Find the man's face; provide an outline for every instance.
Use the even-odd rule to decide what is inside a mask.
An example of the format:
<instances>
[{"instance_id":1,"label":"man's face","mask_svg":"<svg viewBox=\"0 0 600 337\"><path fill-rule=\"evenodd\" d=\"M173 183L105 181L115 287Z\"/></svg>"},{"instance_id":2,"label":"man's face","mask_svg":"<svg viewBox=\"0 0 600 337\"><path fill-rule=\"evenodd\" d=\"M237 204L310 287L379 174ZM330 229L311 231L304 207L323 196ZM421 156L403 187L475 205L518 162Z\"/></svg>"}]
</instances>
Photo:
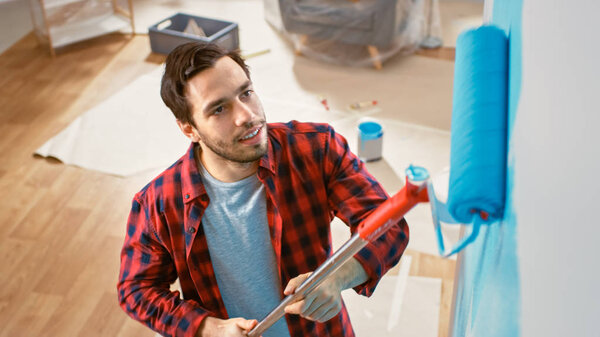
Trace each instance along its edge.
<instances>
[{"instance_id":1,"label":"man's face","mask_svg":"<svg viewBox=\"0 0 600 337\"><path fill-rule=\"evenodd\" d=\"M204 154L216 155L222 159L240 163L247 163L255 161L264 155L267 150L266 120L262 106L253 89L252 84L241 67L229 57L223 57L215 63L214 67L205 70L194 76L188 83L186 94L191 106L193 119L197 127L192 127L192 140L200 143Z\"/></svg>"}]
</instances>

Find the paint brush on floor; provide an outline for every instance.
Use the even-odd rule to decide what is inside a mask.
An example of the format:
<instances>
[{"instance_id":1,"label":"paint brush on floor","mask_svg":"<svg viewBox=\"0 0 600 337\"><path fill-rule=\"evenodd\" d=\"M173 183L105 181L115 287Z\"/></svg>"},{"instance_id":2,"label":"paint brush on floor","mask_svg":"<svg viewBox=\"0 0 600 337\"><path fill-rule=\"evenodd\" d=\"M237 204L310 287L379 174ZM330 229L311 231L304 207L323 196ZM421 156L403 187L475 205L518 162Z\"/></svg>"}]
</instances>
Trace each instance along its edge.
<instances>
[{"instance_id":1,"label":"paint brush on floor","mask_svg":"<svg viewBox=\"0 0 600 337\"><path fill-rule=\"evenodd\" d=\"M363 109L365 108L374 106L378 104L377 100L368 100L370 101L365 101L353 103L349 105L349 108L355 110Z\"/></svg>"}]
</instances>

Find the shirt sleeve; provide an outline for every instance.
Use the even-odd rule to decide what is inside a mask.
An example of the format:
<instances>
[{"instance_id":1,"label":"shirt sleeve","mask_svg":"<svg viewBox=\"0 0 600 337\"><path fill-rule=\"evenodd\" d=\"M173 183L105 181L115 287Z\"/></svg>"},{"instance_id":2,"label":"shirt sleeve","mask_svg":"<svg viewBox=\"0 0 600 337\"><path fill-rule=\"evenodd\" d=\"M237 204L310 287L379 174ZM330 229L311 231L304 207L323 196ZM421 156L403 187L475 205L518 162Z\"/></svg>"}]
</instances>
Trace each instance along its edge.
<instances>
[{"instance_id":1,"label":"shirt sleeve","mask_svg":"<svg viewBox=\"0 0 600 337\"><path fill-rule=\"evenodd\" d=\"M149 211L144 205L142 201L136 197L133 201L128 220L126 237L121 253L120 275L117 287L120 306L129 316L165 336L194 336L203 319L211 313L201 308L197 302L182 300L179 291L170 292L170 285L176 280L177 276L172 258L167 249L161 244L154 227L150 220Z\"/></svg>"},{"instance_id":2,"label":"shirt sleeve","mask_svg":"<svg viewBox=\"0 0 600 337\"><path fill-rule=\"evenodd\" d=\"M333 210L336 216L349 225L352 233L356 232L358 226L363 220L389 197L383 188L366 169L363 162L354 154L350 150L345 138L337 133L330 127L329 134L325 143L325 176L327 183L329 207ZM409 231L407 223L403 218L375 241L369 243L354 256L363 267L369 278L366 282L354 288L357 293L367 296L371 296L377 284L383 275L399 261L409 241Z\"/></svg>"}]
</instances>

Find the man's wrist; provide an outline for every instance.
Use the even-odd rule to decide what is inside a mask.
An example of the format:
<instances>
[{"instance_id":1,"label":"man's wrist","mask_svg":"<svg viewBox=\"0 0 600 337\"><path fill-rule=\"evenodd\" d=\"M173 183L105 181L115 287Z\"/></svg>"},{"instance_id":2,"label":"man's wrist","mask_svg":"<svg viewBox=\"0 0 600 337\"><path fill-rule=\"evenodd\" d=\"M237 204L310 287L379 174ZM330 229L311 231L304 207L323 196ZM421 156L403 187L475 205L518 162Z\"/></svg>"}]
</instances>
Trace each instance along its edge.
<instances>
[{"instance_id":1,"label":"man's wrist","mask_svg":"<svg viewBox=\"0 0 600 337\"><path fill-rule=\"evenodd\" d=\"M341 291L346 289L353 288L361 284L362 284L368 280L368 275L358 260L353 257L345 263L339 270L338 285Z\"/></svg>"},{"instance_id":2,"label":"man's wrist","mask_svg":"<svg viewBox=\"0 0 600 337\"><path fill-rule=\"evenodd\" d=\"M195 337L212 337L214 334L216 322L217 318L210 316L206 316L202 321L195 335Z\"/></svg>"}]
</instances>

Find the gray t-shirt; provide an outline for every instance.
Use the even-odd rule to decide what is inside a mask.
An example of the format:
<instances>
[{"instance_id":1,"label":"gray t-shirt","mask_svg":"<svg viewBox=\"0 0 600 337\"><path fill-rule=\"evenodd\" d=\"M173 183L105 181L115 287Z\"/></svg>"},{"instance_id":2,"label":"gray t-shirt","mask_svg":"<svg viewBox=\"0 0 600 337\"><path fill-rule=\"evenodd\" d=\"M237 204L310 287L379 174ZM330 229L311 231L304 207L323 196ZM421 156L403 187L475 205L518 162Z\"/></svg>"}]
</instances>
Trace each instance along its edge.
<instances>
[{"instance_id":1,"label":"gray t-shirt","mask_svg":"<svg viewBox=\"0 0 600 337\"><path fill-rule=\"evenodd\" d=\"M203 215L202 222L217 282L228 314L230 318L238 317L261 320L275 307L280 303L281 283L278 272L275 254L270 239L266 208L266 196L264 186L258 179L256 174L237 182L227 183L217 180L200 164L200 171L210 202ZM264 333L263 337L273 337L290 336L285 318L281 319Z\"/></svg>"}]
</instances>

